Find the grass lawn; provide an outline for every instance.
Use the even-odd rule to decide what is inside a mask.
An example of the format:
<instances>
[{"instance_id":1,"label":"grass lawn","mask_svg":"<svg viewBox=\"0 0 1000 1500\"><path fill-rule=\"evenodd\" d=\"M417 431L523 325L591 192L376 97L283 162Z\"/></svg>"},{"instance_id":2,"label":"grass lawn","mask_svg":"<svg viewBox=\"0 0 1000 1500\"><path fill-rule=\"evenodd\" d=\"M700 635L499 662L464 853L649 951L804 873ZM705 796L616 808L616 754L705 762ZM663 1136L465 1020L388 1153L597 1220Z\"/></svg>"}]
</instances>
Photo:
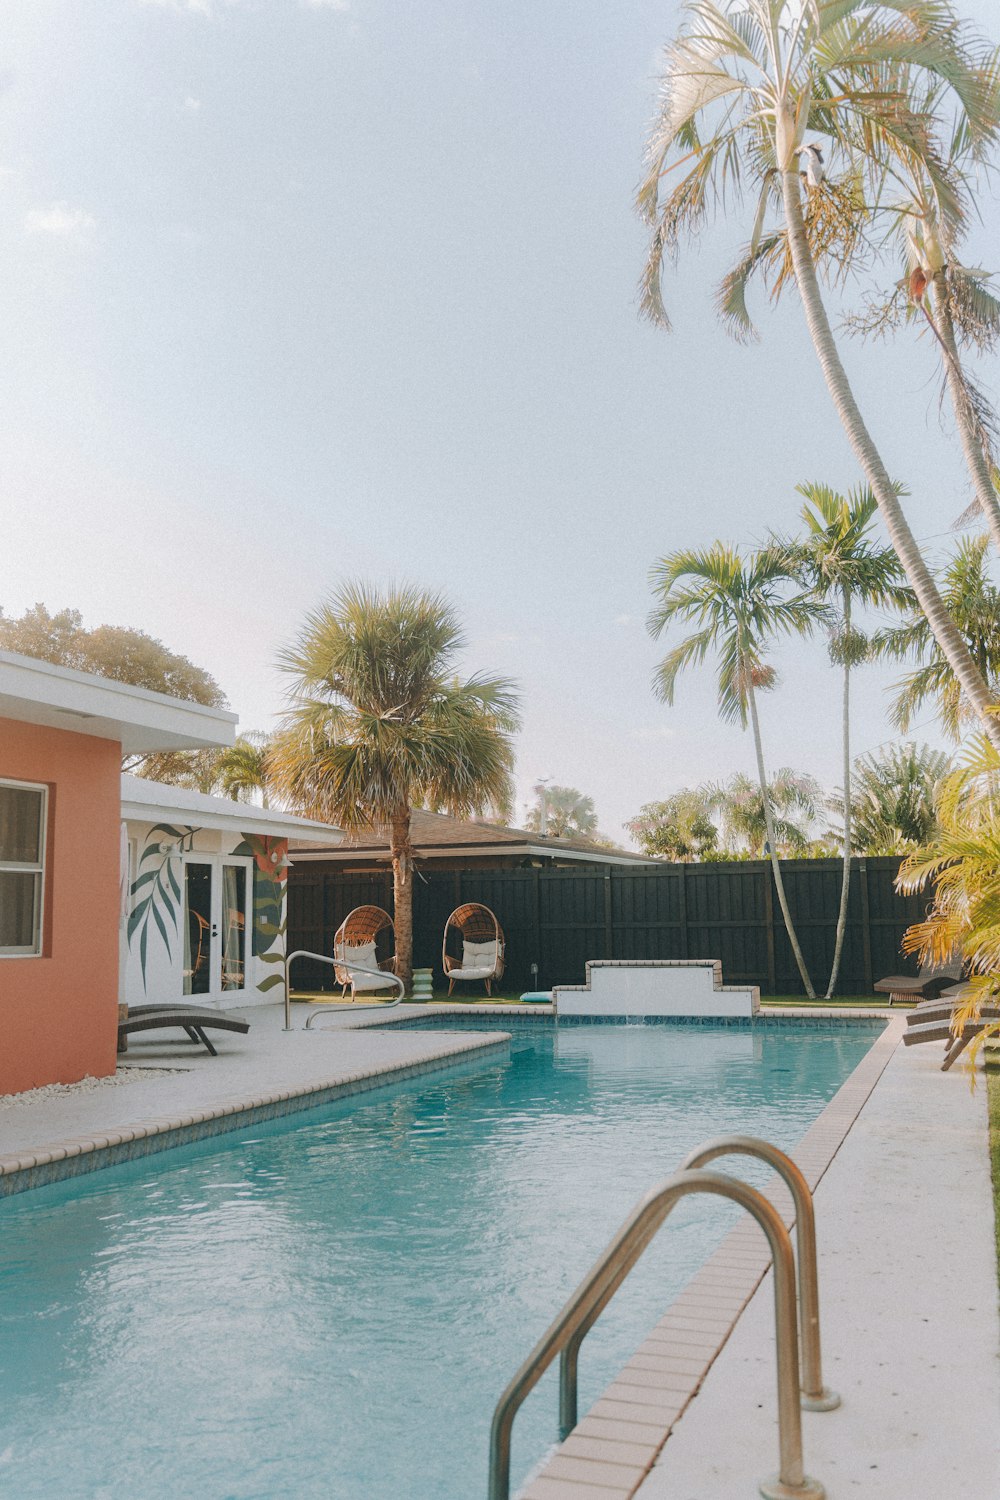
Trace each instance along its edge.
<instances>
[{"instance_id":1,"label":"grass lawn","mask_svg":"<svg viewBox=\"0 0 1000 1500\"><path fill-rule=\"evenodd\" d=\"M827 1007L865 1008L882 1007L889 1009L887 996L878 995L864 996L838 996L831 999L817 998L814 1002L803 996L772 996L761 995L761 1005L769 1007L791 1006L800 1007L808 1007L812 1005ZM898 1010L906 1007L893 1007Z\"/></svg>"},{"instance_id":2,"label":"grass lawn","mask_svg":"<svg viewBox=\"0 0 1000 1500\"><path fill-rule=\"evenodd\" d=\"M520 995L495 995L488 997L483 994L463 995L456 993L450 997L450 1003L457 1003L493 1005L514 1005L521 1004ZM292 1003L301 1001L315 1003L343 1004L346 1008L351 1006L350 1000L342 1000L339 993L292 991ZM356 1005L379 1003L384 1005L389 1002L360 994ZM449 1003L449 997L444 989L434 994L432 1001ZM531 1008L530 1002L524 1008Z\"/></svg>"},{"instance_id":3,"label":"grass lawn","mask_svg":"<svg viewBox=\"0 0 1000 1500\"><path fill-rule=\"evenodd\" d=\"M813 1004L819 1007L865 1008L878 1007L888 1009L887 998L882 996L858 996L836 997L830 1000L821 999L811 1002L804 996L762 996L761 1004L767 1007L808 1007ZM450 997L452 1003L484 1005L521 1005L520 994L498 994L488 997L483 994L460 994L456 992ZM341 1000L339 993L293 991L291 1000L296 1001L350 1005L350 1001ZM447 1003L449 998L443 988L434 994L433 1001ZM358 1004L389 1003L385 1001L376 1001L374 996L359 996ZM534 1002L527 1002L527 1009Z\"/></svg>"}]
</instances>

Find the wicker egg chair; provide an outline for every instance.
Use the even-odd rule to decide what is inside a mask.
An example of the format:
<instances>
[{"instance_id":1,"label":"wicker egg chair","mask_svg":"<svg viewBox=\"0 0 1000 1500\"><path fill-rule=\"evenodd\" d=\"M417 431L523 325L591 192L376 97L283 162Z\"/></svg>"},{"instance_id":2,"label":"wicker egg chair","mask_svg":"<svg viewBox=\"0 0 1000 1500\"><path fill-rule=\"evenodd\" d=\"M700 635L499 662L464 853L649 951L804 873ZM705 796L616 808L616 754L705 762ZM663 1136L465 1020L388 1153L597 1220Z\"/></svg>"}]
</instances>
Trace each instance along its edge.
<instances>
[{"instance_id":1,"label":"wicker egg chair","mask_svg":"<svg viewBox=\"0 0 1000 1500\"><path fill-rule=\"evenodd\" d=\"M485 982L487 996L492 993L492 983L502 977L504 970L504 933L494 913L486 906L470 902L455 909L445 925L442 951L444 975L448 980L450 997L455 982ZM449 952L449 938L454 949L461 943L461 957Z\"/></svg>"},{"instance_id":2,"label":"wicker egg chair","mask_svg":"<svg viewBox=\"0 0 1000 1500\"><path fill-rule=\"evenodd\" d=\"M396 990L395 980L388 976L395 973L395 937L393 920L385 910L377 906L365 905L355 908L347 915L335 934L333 958L338 962L334 971L337 983L342 984L342 994L345 998L349 989L352 1003L358 992L376 992L383 989ZM381 970L385 977L380 979L373 974L356 972L353 965L362 970ZM389 955L377 958L378 947L390 949Z\"/></svg>"}]
</instances>

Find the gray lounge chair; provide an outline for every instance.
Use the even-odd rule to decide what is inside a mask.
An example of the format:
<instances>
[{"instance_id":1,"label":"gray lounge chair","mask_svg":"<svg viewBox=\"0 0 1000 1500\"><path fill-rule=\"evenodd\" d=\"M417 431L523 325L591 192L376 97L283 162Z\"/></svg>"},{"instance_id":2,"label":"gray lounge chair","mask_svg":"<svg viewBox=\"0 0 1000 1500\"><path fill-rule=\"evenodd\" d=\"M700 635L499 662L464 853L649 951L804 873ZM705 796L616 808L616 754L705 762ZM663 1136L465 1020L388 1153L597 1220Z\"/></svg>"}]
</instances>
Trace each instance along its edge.
<instances>
[{"instance_id":1,"label":"gray lounge chair","mask_svg":"<svg viewBox=\"0 0 1000 1500\"><path fill-rule=\"evenodd\" d=\"M147 1005L129 1008L128 1016L118 1022L118 1052L126 1051L126 1037L138 1032L175 1027L184 1030L190 1040L202 1044L213 1057L219 1055L206 1034L207 1029L230 1031L245 1034L250 1030L249 1022L237 1015L194 1005L181 1005L167 1006Z\"/></svg>"},{"instance_id":2,"label":"gray lounge chair","mask_svg":"<svg viewBox=\"0 0 1000 1500\"><path fill-rule=\"evenodd\" d=\"M917 976L894 975L881 979L874 984L874 991L888 994L890 1006L898 1001L905 1002L937 999L945 989L955 985L961 978L960 964L924 967Z\"/></svg>"},{"instance_id":3,"label":"gray lounge chair","mask_svg":"<svg viewBox=\"0 0 1000 1500\"><path fill-rule=\"evenodd\" d=\"M944 1041L945 1055L941 1070L948 1071L972 1040L990 1025L1000 1021L1000 1005L983 1005L977 1018L966 1022L958 1033L953 1030L952 1019L957 999L953 997L917 1007L907 1019L907 1029L903 1037L904 1045L910 1046L925 1042Z\"/></svg>"}]
</instances>

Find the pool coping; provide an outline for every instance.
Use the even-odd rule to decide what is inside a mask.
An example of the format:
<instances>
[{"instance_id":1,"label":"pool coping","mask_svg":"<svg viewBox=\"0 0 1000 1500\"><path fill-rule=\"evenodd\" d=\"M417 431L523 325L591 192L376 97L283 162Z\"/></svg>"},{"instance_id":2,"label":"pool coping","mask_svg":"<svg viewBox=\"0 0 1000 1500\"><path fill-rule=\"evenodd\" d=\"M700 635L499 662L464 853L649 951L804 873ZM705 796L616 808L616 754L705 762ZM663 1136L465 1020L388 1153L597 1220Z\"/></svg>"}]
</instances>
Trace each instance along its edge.
<instances>
[{"instance_id":1,"label":"pool coping","mask_svg":"<svg viewBox=\"0 0 1000 1500\"><path fill-rule=\"evenodd\" d=\"M704 1263L616 1377L564 1441L546 1457L517 1493L517 1500L632 1500L649 1474L675 1426L694 1397L771 1265L770 1256L758 1227L746 1214ZM905 1015L877 1013L888 1025L799 1141L792 1154L814 1192L882 1076L905 1031ZM785 1184L779 1180L768 1192L788 1229L794 1224L794 1208Z\"/></svg>"},{"instance_id":2,"label":"pool coping","mask_svg":"<svg viewBox=\"0 0 1000 1500\"><path fill-rule=\"evenodd\" d=\"M508 1045L512 1034L499 1030L469 1034L448 1032L448 1042L437 1051L414 1060L391 1063L343 1074L325 1083L310 1082L301 1085L250 1094L232 1094L216 1104L178 1114L158 1115L106 1131L48 1142L37 1148L0 1155L0 1199L5 1197L253 1125L448 1068Z\"/></svg>"}]
</instances>

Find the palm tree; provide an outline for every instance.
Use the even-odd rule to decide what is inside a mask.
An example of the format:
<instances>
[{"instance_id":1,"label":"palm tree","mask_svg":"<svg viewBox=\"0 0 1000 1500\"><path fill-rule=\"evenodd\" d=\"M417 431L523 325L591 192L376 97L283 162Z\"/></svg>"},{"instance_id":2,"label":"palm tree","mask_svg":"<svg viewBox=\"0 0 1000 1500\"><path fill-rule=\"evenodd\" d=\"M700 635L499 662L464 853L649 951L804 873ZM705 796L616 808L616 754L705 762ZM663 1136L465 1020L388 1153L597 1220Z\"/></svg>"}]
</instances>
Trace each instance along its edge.
<instances>
[{"instance_id":1,"label":"palm tree","mask_svg":"<svg viewBox=\"0 0 1000 1500\"><path fill-rule=\"evenodd\" d=\"M678 674L688 665L702 663L712 650L718 657L718 706L722 719L752 728L770 859L783 918L802 981L810 998L816 998L788 908L778 857L777 839L763 755L756 694L774 686L777 675L764 656L774 636L808 633L826 614L822 604L802 593L787 598L784 591L793 575L787 563L775 549L766 549L744 560L736 549L718 541L706 550L678 551L662 559L652 570L651 583L659 602L649 617L649 630L656 639L675 621L695 624L695 632L675 646L662 661L655 676L655 691L664 702L673 703Z\"/></svg>"},{"instance_id":2,"label":"palm tree","mask_svg":"<svg viewBox=\"0 0 1000 1500\"><path fill-rule=\"evenodd\" d=\"M224 795L238 801L249 801L256 792L261 794L263 808L269 807L270 768L269 763L271 736L260 731L248 731L238 737L233 745L220 754L217 771L217 782Z\"/></svg>"},{"instance_id":3,"label":"palm tree","mask_svg":"<svg viewBox=\"0 0 1000 1500\"><path fill-rule=\"evenodd\" d=\"M527 814L526 825L528 830L556 837L576 836L589 838L597 833L598 820L592 799L575 788L541 784L535 788L537 801Z\"/></svg>"},{"instance_id":4,"label":"palm tree","mask_svg":"<svg viewBox=\"0 0 1000 1500\"><path fill-rule=\"evenodd\" d=\"M661 103L649 145L647 174L639 195L639 207L654 231L642 285L642 310L655 321L669 327L660 287L663 258L674 255L684 234L695 235L715 207L741 202L747 190L757 199L747 259L754 260L764 238L783 238L813 344L837 413L883 515L890 540L937 641L987 733L1000 749L1000 722L989 713L992 697L940 595L912 534L884 462L864 422L838 352L820 290L807 222L811 201L823 194L822 168L805 136L812 131L844 153L869 202L879 200L887 158L904 151L918 160L933 182L940 203L958 217L959 196L932 134L940 113L929 116L908 92L924 80L945 84L964 112L963 124L977 153L996 134L996 91L986 49L960 27L946 0L912 0L904 6L861 0L744 0L730 8L705 0L690 0L680 34L667 50ZM805 159L811 180L804 214L799 167ZM779 214L778 229L766 230L770 211Z\"/></svg>"},{"instance_id":5,"label":"palm tree","mask_svg":"<svg viewBox=\"0 0 1000 1500\"><path fill-rule=\"evenodd\" d=\"M509 680L476 674L462 680L454 674L455 657L465 643L455 612L438 594L395 586L383 593L363 583L350 583L308 615L295 643L281 654L281 665L293 680L293 702L270 755L275 785L297 806L350 828L375 824L388 830L392 863L398 975L409 988L413 972L411 807L417 800L465 817L510 799L514 755L511 737L518 726L516 696Z\"/></svg>"},{"instance_id":6,"label":"palm tree","mask_svg":"<svg viewBox=\"0 0 1000 1500\"><path fill-rule=\"evenodd\" d=\"M889 299L870 299L866 314L849 319L850 326L861 332L884 332L906 320L929 328L935 340L977 506L999 551L1000 547L1000 505L995 484L995 418L986 399L973 383L962 364L961 347L990 352L1000 339L1000 303L988 287L989 274L963 264L958 253L969 215L964 207L971 201L970 177L977 164L970 132L960 126L953 131L947 149L948 178L961 188L961 198L942 201L934 178L912 153L898 154L886 164L889 182L899 188L899 201L887 203L892 230L899 244L904 271ZM1000 108L1000 72L993 61L994 116ZM926 113L935 111L939 88L928 90L922 104Z\"/></svg>"},{"instance_id":7,"label":"palm tree","mask_svg":"<svg viewBox=\"0 0 1000 1500\"><path fill-rule=\"evenodd\" d=\"M919 710L928 699L936 701L938 715L947 733L957 741L974 712L952 670L951 665L932 634L925 616L913 603L903 623L875 632L870 643L874 655L902 661L917 658L921 664L904 679L892 707L892 720L905 733ZM987 537L964 538L944 571L940 590L983 680L997 693L1000 689L1000 591L990 578L986 561Z\"/></svg>"},{"instance_id":8,"label":"palm tree","mask_svg":"<svg viewBox=\"0 0 1000 1500\"><path fill-rule=\"evenodd\" d=\"M842 795L831 801L830 808L844 818L850 817L852 849L859 854L888 855L912 851L930 839L937 825L935 800L939 786L952 767L946 752L910 742L860 756L855 762L849 804Z\"/></svg>"},{"instance_id":9,"label":"palm tree","mask_svg":"<svg viewBox=\"0 0 1000 1500\"><path fill-rule=\"evenodd\" d=\"M846 497L822 484L807 484L796 487L805 500L800 513L808 531L804 540L789 546L803 579L818 598L837 609L830 633L830 657L843 668L842 707L842 761L845 793L842 878L834 954L825 996L832 997L839 972L845 934L850 882L851 834L851 808L850 691L852 666L868 657L868 640L852 623L855 602L878 608L892 602L901 607L916 601L905 586L903 571L894 552L870 540L877 502L870 488L854 490Z\"/></svg>"},{"instance_id":10,"label":"palm tree","mask_svg":"<svg viewBox=\"0 0 1000 1500\"><path fill-rule=\"evenodd\" d=\"M725 782L707 785L701 790L711 811L721 816L727 845L736 849L744 846L754 859L767 854L772 843L778 854L790 855L803 854L809 843L808 826L816 816L820 802L820 788L813 778L783 767L768 780L765 797L758 783L744 773L735 773ZM767 822L768 810L771 818L770 834Z\"/></svg>"},{"instance_id":11,"label":"palm tree","mask_svg":"<svg viewBox=\"0 0 1000 1500\"><path fill-rule=\"evenodd\" d=\"M896 885L903 893L914 893L934 884L934 897L925 920L908 929L903 946L926 963L938 964L960 958L969 981L954 1014L952 1026L958 1035L967 1021L977 1018L984 1002L996 1003L1000 989L1000 820L997 813L1000 797L1000 756L985 736L975 736L960 764L938 786L936 802L939 823L923 848L912 853L901 865ZM995 1023L972 1043L971 1062L983 1040L1000 1030Z\"/></svg>"}]
</instances>

